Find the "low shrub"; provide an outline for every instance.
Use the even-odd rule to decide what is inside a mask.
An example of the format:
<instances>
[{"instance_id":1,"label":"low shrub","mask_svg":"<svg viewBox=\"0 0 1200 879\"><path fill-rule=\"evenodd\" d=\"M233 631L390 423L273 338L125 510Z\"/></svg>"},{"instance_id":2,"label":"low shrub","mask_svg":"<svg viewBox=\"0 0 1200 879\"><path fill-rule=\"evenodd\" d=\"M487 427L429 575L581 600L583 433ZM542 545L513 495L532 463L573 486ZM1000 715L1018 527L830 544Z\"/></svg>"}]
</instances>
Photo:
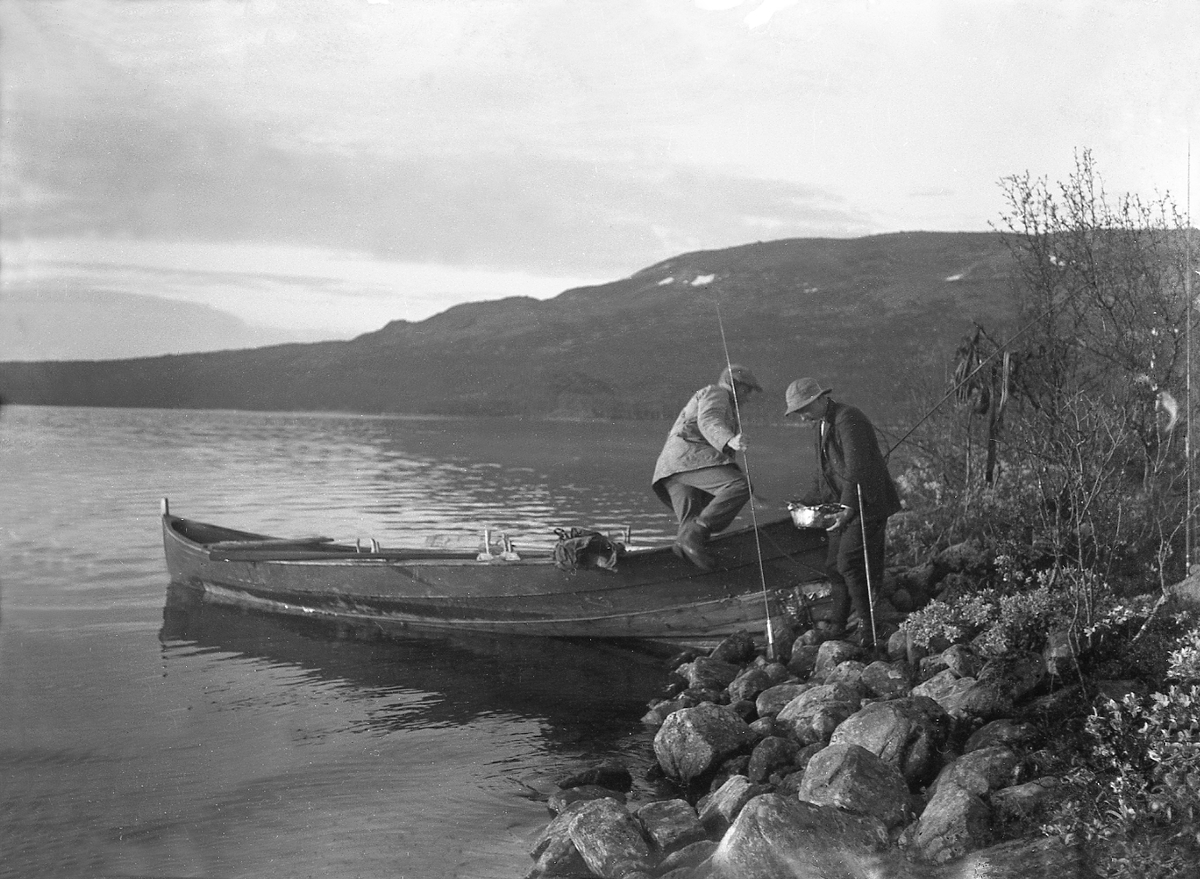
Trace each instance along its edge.
<instances>
[{"instance_id":1,"label":"low shrub","mask_svg":"<svg viewBox=\"0 0 1200 879\"><path fill-rule=\"evenodd\" d=\"M1122 702L1105 701L1088 717L1084 729L1085 741L1066 780L1066 793L1042 829L1067 843L1081 845L1096 858L1096 866L1104 877L1138 877L1142 879L1173 879L1190 875L1200 857L1200 730L1200 684L1171 685L1165 693L1157 692L1141 699L1129 694Z\"/></svg>"}]
</instances>

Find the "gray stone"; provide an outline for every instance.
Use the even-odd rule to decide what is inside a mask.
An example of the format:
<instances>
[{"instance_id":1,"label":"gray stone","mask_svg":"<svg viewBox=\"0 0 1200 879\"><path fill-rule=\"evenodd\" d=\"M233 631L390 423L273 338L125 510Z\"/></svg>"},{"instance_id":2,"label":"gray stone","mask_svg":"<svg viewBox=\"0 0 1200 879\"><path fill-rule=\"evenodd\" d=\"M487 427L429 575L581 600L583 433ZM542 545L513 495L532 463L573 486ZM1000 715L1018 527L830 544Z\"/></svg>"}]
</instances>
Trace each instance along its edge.
<instances>
[{"instance_id":1,"label":"gray stone","mask_svg":"<svg viewBox=\"0 0 1200 879\"><path fill-rule=\"evenodd\" d=\"M941 660L945 663L945 667L950 669L959 677L977 677L986 662L970 646L962 644L955 644L940 653Z\"/></svg>"},{"instance_id":2,"label":"gray stone","mask_svg":"<svg viewBox=\"0 0 1200 879\"><path fill-rule=\"evenodd\" d=\"M824 701L805 704L793 710L790 706L776 718L780 728L796 741L804 745L815 743L827 743L835 729L858 709L858 702Z\"/></svg>"},{"instance_id":3,"label":"gray stone","mask_svg":"<svg viewBox=\"0 0 1200 879\"><path fill-rule=\"evenodd\" d=\"M727 707L735 714L748 724L757 719L756 702L746 699L739 700L730 702Z\"/></svg>"},{"instance_id":4,"label":"gray stone","mask_svg":"<svg viewBox=\"0 0 1200 879\"><path fill-rule=\"evenodd\" d=\"M699 821L710 834L716 836L723 835L744 805L755 796L769 792L769 788L765 785L751 783L746 776L734 775L722 784L720 788L702 799L698 806Z\"/></svg>"},{"instance_id":5,"label":"gray stone","mask_svg":"<svg viewBox=\"0 0 1200 879\"><path fill-rule=\"evenodd\" d=\"M777 724L774 717L760 717L748 724L758 741L777 734Z\"/></svg>"},{"instance_id":6,"label":"gray stone","mask_svg":"<svg viewBox=\"0 0 1200 879\"><path fill-rule=\"evenodd\" d=\"M581 800L567 805L551 820L535 842L530 851L531 858L538 859L545 849L557 839L569 839L569 824L587 801Z\"/></svg>"},{"instance_id":7,"label":"gray stone","mask_svg":"<svg viewBox=\"0 0 1200 879\"><path fill-rule=\"evenodd\" d=\"M975 795L982 796L992 791L1012 784L1021 760L1011 749L1001 745L997 745L979 749L963 755L943 768L931 789L932 797L936 797L938 791L944 784L952 784Z\"/></svg>"},{"instance_id":8,"label":"gray stone","mask_svg":"<svg viewBox=\"0 0 1200 879\"><path fill-rule=\"evenodd\" d=\"M1002 788L991 793L988 800L997 818L1008 820L1030 816L1049 803L1058 799L1060 782L1056 777L1045 776L1023 784Z\"/></svg>"},{"instance_id":9,"label":"gray stone","mask_svg":"<svg viewBox=\"0 0 1200 879\"><path fill-rule=\"evenodd\" d=\"M949 664L943 655L945 651L941 651L936 654L925 656L918 662L918 677L920 681L926 682L949 671ZM956 679L960 676L951 672L951 676Z\"/></svg>"},{"instance_id":10,"label":"gray stone","mask_svg":"<svg viewBox=\"0 0 1200 879\"><path fill-rule=\"evenodd\" d=\"M773 717L798 695L817 686L811 683L783 683L768 688L760 693L756 700L756 708L759 717Z\"/></svg>"},{"instance_id":11,"label":"gray stone","mask_svg":"<svg viewBox=\"0 0 1200 879\"><path fill-rule=\"evenodd\" d=\"M979 573L985 571L989 564L990 560L981 543L975 539L970 539L943 549L934 557L934 564L942 570L963 573Z\"/></svg>"},{"instance_id":12,"label":"gray stone","mask_svg":"<svg viewBox=\"0 0 1200 879\"><path fill-rule=\"evenodd\" d=\"M803 747L794 740L778 736L771 736L758 743L751 754L746 775L752 783L766 783L772 774L788 771L794 766L794 761Z\"/></svg>"},{"instance_id":13,"label":"gray stone","mask_svg":"<svg viewBox=\"0 0 1200 879\"><path fill-rule=\"evenodd\" d=\"M654 750L660 766L667 776L686 784L714 769L727 758L740 750L751 747L755 740L754 733L743 720L727 708L707 703L671 714L654 736Z\"/></svg>"},{"instance_id":14,"label":"gray stone","mask_svg":"<svg viewBox=\"0 0 1200 879\"><path fill-rule=\"evenodd\" d=\"M858 660L846 660L834 667L825 677L825 684L840 683L857 683L861 681L866 665Z\"/></svg>"},{"instance_id":15,"label":"gray stone","mask_svg":"<svg viewBox=\"0 0 1200 879\"><path fill-rule=\"evenodd\" d=\"M626 793L632 789L633 783L632 776L627 767L618 762L609 760L597 763L564 778L557 783L560 788L569 788L584 785L595 785Z\"/></svg>"},{"instance_id":16,"label":"gray stone","mask_svg":"<svg viewBox=\"0 0 1200 879\"><path fill-rule=\"evenodd\" d=\"M1054 836L1016 840L995 845L970 853L962 861L950 866L954 876L964 879L1040 879L1086 879L1096 875L1082 849L1065 845Z\"/></svg>"},{"instance_id":17,"label":"gray stone","mask_svg":"<svg viewBox=\"0 0 1200 879\"><path fill-rule=\"evenodd\" d=\"M644 834L660 854L670 853L707 838L707 834L693 807L681 798L647 803L636 810L634 816L642 826Z\"/></svg>"},{"instance_id":18,"label":"gray stone","mask_svg":"<svg viewBox=\"0 0 1200 879\"><path fill-rule=\"evenodd\" d=\"M946 669L913 689L913 696L926 696L934 700L951 716L962 718L970 717L988 720L1006 716L1012 712L1013 699L1009 688L996 681L981 683L973 678L959 678L950 670Z\"/></svg>"},{"instance_id":19,"label":"gray stone","mask_svg":"<svg viewBox=\"0 0 1200 879\"><path fill-rule=\"evenodd\" d=\"M709 655L711 659L721 662L734 664L739 666L751 660L755 655L757 647L753 638L747 631L741 630L726 637L713 649Z\"/></svg>"},{"instance_id":20,"label":"gray stone","mask_svg":"<svg viewBox=\"0 0 1200 879\"><path fill-rule=\"evenodd\" d=\"M980 797L950 783L940 787L915 823L908 827L902 837L902 842L916 860L933 864L945 864L989 843L991 815L989 808Z\"/></svg>"},{"instance_id":21,"label":"gray stone","mask_svg":"<svg viewBox=\"0 0 1200 879\"><path fill-rule=\"evenodd\" d=\"M534 866L526 875L526 879L560 879L591 876L591 871L569 836L564 835L551 838L537 855Z\"/></svg>"},{"instance_id":22,"label":"gray stone","mask_svg":"<svg viewBox=\"0 0 1200 879\"><path fill-rule=\"evenodd\" d=\"M853 744L837 744L828 746L813 756L807 767L798 793L799 799L820 805L835 806L852 813L876 818L890 828L912 818L908 808L908 786L898 770L864 748Z\"/></svg>"},{"instance_id":23,"label":"gray stone","mask_svg":"<svg viewBox=\"0 0 1200 879\"><path fill-rule=\"evenodd\" d=\"M670 875L671 871L693 871L712 856L717 847L717 843L710 840L704 840L693 843L670 854L661 861L657 868L664 877Z\"/></svg>"},{"instance_id":24,"label":"gray stone","mask_svg":"<svg viewBox=\"0 0 1200 879\"><path fill-rule=\"evenodd\" d=\"M574 802L591 800L603 798L610 798L624 805L626 798L624 793L597 785L581 785L558 791L550 795L547 802L548 807L553 814L557 815L567 806Z\"/></svg>"},{"instance_id":25,"label":"gray stone","mask_svg":"<svg viewBox=\"0 0 1200 879\"><path fill-rule=\"evenodd\" d=\"M677 671L688 683L690 689L724 690L737 676L741 671L741 666L736 664L709 657L699 657L690 663L681 666Z\"/></svg>"},{"instance_id":26,"label":"gray stone","mask_svg":"<svg viewBox=\"0 0 1200 879\"><path fill-rule=\"evenodd\" d=\"M833 640L822 643L818 648L816 660L812 674L812 678L817 681L824 682L829 673L838 665L846 660L858 658L861 654L861 649L846 641Z\"/></svg>"},{"instance_id":27,"label":"gray stone","mask_svg":"<svg viewBox=\"0 0 1200 879\"><path fill-rule=\"evenodd\" d=\"M854 744L864 748L897 770L910 786L926 784L940 769L941 752L950 735L951 725L949 716L937 702L921 695L868 704L844 722L831 736L831 744Z\"/></svg>"},{"instance_id":28,"label":"gray stone","mask_svg":"<svg viewBox=\"0 0 1200 879\"><path fill-rule=\"evenodd\" d=\"M671 700L664 700L654 703L646 714L641 719L641 723L654 728L660 727L667 717L676 711L688 706L685 700L678 698Z\"/></svg>"},{"instance_id":29,"label":"gray stone","mask_svg":"<svg viewBox=\"0 0 1200 879\"><path fill-rule=\"evenodd\" d=\"M602 879L620 879L631 872L639 870L649 872L654 863L647 841L642 835L641 826L623 806L608 798L591 801L584 805L574 817L569 826L569 836L591 872Z\"/></svg>"},{"instance_id":30,"label":"gray stone","mask_svg":"<svg viewBox=\"0 0 1200 879\"><path fill-rule=\"evenodd\" d=\"M793 646L792 654L787 664L787 670L801 680L808 680L814 672L819 651L819 645L797 644Z\"/></svg>"},{"instance_id":31,"label":"gray stone","mask_svg":"<svg viewBox=\"0 0 1200 879\"><path fill-rule=\"evenodd\" d=\"M887 830L879 820L846 814L835 807L821 806L773 794L767 794L755 798L745 805L711 858L711 879L734 879L790 877L870 876L865 868L853 873L849 866L861 864L864 868L878 861L888 844Z\"/></svg>"},{"instance_id":32,"label":"gray stone","mask_svg":"<svg viewBox=\"0 0 1200 879\"><path fill-rule=\"evenodd\" d=\"M742 700L755 700L760 693L773 685L770 677L765 670L755 667L751 667L738 675L727 687L731 702Z\"/></svg>"},{"instance_id":33,"label":"gray stone","mask_svg":"<svg viewBox=\"0 0 1200 879\"><path fill-rule=\"evenodd\" d=\"M990 722L981 727L969 736L963 747L964 754L980 749L998 745L1021 745L1032 741L1038 736L1038 728L1031 723L1016 721L1010 718L1002 718Z\"/></svg>"},{"instance_id":34,"label":"gray stone","mask_svg":"<svg viewBox=\"0 0 1200 879\"><path fill-rule=\"evenodd\" d=\"M788 671L787 666L783 663L776 661L764 664L762 668L767 674L770 681L770 686L774 686L780 684L785 683L792 679L792 674Z\"/></svg>"},{"instance_id":35,"label":"gray stone","mask_svg":"<svg viewBox=\"0 0 1200 879\"><path fill-rule=\"evenodd\" d=\"M878 660L865 667L860 680L872 695L887 699L909 695L912 686L911 667L903 660L886 662Z\"/></svg>"}]
</instances>

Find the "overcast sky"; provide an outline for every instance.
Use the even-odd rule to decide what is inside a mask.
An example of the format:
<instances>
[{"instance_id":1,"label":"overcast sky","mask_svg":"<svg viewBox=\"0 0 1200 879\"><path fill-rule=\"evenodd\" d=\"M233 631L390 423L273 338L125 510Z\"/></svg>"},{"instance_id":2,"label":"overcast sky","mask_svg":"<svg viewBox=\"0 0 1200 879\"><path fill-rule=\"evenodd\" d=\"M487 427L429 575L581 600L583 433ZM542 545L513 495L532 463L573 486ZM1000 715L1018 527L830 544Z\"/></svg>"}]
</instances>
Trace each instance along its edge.
<instances>
[{"instance_id":1,"label":"overcast sky","mask_svg":"<svg viewBox=\"0 0 1200 879\"><path fill-rule=\"evenodd\" d=\"M1189 144L1200 129L1200 4L1194 0L846 0L280 0L276 2L5 0L0 5L3 99L2 295L40 289L137 293L217 306L250 322L339 338L375 329L394 318L422 319L457 302L511 295L551 296L573 285L614 280L679 252L794 236L853 236L900 230L986 230L1003 209L998 179L1026 171L1058 181L1071 172L1075 150L1090 147L1110 192L1169 193L1186 206Z\"/></svg>"}]
</instances>

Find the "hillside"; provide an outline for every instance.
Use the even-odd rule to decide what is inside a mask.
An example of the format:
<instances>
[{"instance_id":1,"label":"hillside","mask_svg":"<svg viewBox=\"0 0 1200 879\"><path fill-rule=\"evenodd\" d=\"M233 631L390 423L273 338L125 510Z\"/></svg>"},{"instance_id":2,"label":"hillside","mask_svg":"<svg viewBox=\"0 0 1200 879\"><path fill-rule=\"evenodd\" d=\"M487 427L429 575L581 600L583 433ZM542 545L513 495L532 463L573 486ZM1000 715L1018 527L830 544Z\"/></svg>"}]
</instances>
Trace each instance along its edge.
<instances>
[{"instance_id":1,"label":"hillside","mask_svg":"<svg viewBox=\"0 0 1200 879\"><path fill-rule=\"evenodd\" d=\"M958 339L978 320L994 327L1009 317L1009 255L998 235L986 233L901 233L854 239L790 239L680 255L607 285L569 290L548 301L520 298L460 305L420 322L397 321L353 340L102 362L0 363L0 393L8 402L35 404L577 417L671 417L694 388L715 378L724 363L721 324L731 357L754 368L771 397L759 416L776 416L787 382L805 373L818 377L847 398L884 415L904 405L914 384L940 374Z\"/></svg>"}]
</instances>

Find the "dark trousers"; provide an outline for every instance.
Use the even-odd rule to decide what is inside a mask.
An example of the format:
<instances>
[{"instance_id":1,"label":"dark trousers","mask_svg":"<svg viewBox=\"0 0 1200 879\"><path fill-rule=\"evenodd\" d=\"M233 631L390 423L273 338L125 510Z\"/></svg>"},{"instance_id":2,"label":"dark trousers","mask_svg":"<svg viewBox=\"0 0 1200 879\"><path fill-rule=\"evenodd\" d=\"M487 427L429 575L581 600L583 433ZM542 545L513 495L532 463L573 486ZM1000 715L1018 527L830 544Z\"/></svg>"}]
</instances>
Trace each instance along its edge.
<instances>
[{"instance_id":1,"label":"dark trousers","mask_svg":"<svg viewBox=\"0 0 1200 879\"><path fill-rule=\"evenodd\" d=\"M876 591L883 578L885 550L886 519L865 521L866 551L864 555L863 522L855 518L844 528L829 533L826 573L831 583L833 604L831 622L835 626L844 628L852 607L860 616L860 632L864 633L864 641L871 637L871 612L868 594L867 565L870 565L870 584Z\"/></svg>"},{"instance_id":2,"label":"dark trousers","mask_svg":"<svg viewBox=\"0 0 1200 879\"><path fill-rule=\"evenodd\" d=\"M675 474L663 481L662 485L668 493L682 533L684 526L694 521L711 533L722 531L730 525L751 495L749 483L744 473L734 464L716 466Z\"/></svg>"}]
</instances>

